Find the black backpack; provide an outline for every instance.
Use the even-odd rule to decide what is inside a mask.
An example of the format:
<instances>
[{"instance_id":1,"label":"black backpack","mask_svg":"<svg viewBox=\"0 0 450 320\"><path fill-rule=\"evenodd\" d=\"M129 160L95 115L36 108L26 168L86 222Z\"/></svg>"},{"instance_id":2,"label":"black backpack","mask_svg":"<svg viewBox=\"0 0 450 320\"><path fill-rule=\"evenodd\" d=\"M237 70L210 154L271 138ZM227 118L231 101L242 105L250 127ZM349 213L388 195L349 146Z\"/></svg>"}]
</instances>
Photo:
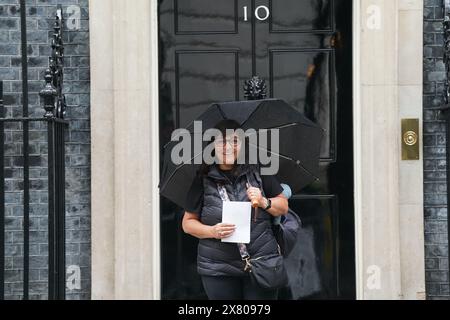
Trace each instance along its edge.
<instances>
[{"instance_id":1,"label":"black backpack","mask_svg":"<svg viewBox=\"0 0 450 320\"><path fill-rule=\"evenodd\" d=\"M281 217L281 220L278 224L273 221L277 218L273 218L272 229L279 245L281 250L281 254L287 258L296 244L297 238L299 233L302 226L301 218L296 214L293 210L289 209L288 214ZM263 186L261 177L258 170L254 170L253 172L256 180L262 188ZM262 191L264 195L264 190L262 190Z\"/></svg>"}]
</instances>

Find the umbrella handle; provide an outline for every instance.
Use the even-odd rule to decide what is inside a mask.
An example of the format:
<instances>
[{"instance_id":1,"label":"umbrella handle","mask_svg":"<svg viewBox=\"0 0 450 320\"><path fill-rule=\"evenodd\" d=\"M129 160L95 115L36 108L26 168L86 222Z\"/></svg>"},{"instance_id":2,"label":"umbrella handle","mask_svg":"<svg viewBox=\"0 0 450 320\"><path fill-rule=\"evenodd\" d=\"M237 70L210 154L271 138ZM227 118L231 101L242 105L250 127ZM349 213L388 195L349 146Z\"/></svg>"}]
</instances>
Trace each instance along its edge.
<instances>
[{"instance_id":1,"label":"umbrella handle","mask_svg":"<svg viewBox=\"0 0 450 320\"><path fill-rule=\"evenodd\" d=\"M252 203L252 207L256 209L257 208L259 207L258 201L257 200L253 200ZM251 186L248 182L247 184L247 188L250 188Z\"/></svg>"}]
</instances>

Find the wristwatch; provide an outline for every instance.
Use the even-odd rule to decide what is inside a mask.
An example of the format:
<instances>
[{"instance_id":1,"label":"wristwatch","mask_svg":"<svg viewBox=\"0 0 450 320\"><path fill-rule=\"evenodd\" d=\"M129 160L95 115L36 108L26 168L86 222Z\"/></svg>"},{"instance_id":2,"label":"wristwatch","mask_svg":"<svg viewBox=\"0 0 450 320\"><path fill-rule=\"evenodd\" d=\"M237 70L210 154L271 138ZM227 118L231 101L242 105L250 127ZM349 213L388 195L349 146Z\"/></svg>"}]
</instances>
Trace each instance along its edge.
<instances>
[{"instance_id":1,"label":"wristwatch","mask_svg":"<svg viewBox=\"0 0 450 320\"><path fill-rule=\"evenodd\" d=\"M270 199L266 198L267 202L267 207L263 210L267 210L271 209L272 205L272 201Z\"/></svg>"}]
</instances>

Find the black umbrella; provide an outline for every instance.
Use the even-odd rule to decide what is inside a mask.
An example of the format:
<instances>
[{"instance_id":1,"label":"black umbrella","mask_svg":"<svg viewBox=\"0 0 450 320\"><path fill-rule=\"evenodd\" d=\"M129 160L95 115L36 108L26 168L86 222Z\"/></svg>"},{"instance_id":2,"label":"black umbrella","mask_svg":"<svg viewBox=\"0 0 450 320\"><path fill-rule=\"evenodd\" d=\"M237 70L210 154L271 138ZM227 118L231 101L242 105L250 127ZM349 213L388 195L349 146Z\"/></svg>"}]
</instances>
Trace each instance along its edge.
<instances>
[{"instance_id":1,"label":"black umbrella","mask_svg":"<svg viewBox=\"0 0 450 320\"><path fill-rule=\"evenodd\" d=\"M254 129L258 132L270 129L278 129L280 138L279 150L275 154L269 144L265 151L271 156L279 159L280 169L276 175L280 182L288 184L295 193L318 179L321 144L325 130L301 114L283 100L273 99L252 101L239 101L214 104L196 120L202 123L203 132L214 127L218 123L223 120L234 120L240 124L243 130ZM160 186L160 193L181 207L185 207L186 195L200 167L200 161L203 155L202 151L190 156L191 164L174 164L171 159L172 150L179 142L173 141L165 146L164 159L164 164ZM194 134L194 122L185 129ZM260 148L256 144L249 147Z\"/></svg>"}]
</instances>

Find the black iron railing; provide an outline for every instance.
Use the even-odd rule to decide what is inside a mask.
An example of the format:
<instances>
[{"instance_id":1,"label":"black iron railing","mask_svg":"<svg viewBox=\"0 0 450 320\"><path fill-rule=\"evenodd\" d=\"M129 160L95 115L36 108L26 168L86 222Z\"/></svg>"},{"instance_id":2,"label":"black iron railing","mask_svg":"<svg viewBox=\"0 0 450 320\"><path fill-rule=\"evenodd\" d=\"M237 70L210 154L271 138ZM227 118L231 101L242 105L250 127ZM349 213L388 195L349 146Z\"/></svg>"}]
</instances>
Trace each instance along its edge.
<instances>
[{"instance_id":1,"label":"black iron railing","mask_svg":"<svg viewBox=\"0 0 450 320\"><path fill-rule=\"evenodd\" d=\"M64 49L62 33L63 20L62 7L58 7L55 19L54 32L52 38L52 53L49 60L49 67L45 75L46 86L40 93L42 103L45 110L41 118L35 118L29 117L28 105L27 52L26 25L26 9L25 0L20 0L21 16L22 70L22 118L5 118L5 108L3 104L3 83L0 81L0 160L1 164L0 169L0 300L5 299L5 147L5 128L14 124L21 124L17 127L22 128L23 144L22 152L23 162L23 278L23 299L29 299L30 269L30 153L29 129L31 125L42 123L47 130L48 182L48 299L65 299L65 130L68 126L68 122L64 120L65 108L65 99L63 93L63 75Z\"/></svg>"},{"instance_id":2,"label":"black iron railing","mask_svg":"<svg viewBox=\"0 0 450 320\"><path fill-rule=\"evenodd\" d=\"M5 200L5 187L4 180L5 182L4 171L4 164L0 166L0 300L4 300L4 285L5 279L4 275L5 269L5 206L4 208ZM4 123L0 121L0 153L4 155ZM4 82L0 81L0 118L4 118L4 114L3 93L3 83Z\"/></svg>"}]
</instances>

